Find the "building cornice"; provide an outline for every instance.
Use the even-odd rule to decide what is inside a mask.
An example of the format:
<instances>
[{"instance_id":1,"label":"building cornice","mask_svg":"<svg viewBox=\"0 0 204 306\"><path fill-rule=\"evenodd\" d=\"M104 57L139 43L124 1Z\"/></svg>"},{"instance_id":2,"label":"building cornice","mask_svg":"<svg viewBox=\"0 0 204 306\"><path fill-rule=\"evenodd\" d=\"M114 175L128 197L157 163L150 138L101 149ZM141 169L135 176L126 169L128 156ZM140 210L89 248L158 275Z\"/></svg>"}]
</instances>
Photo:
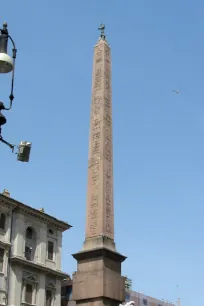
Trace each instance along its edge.
<instances>
[{"instance_id":1,"label":"building cornice","mask_svg":"<svg viewBox=\"0 0 204 306\"><path fill-rule=\"evenodd\" d=\"M0 242L0 246L1 245L5 247L11 247L11 243L9 241L5 241L1 240Z\"/></svg>"},{"instance_id":2,"label":"building cornice","mask_svg":"<svg viewBox=\"0 0 204 306\"><path fill-rule=\"evenodd\" d=\"M123 262L127 257L119 253L106 248L96 248L94 249L87 250L85 251L81 251L72 255L77 261L81 261L84 260L91 258L104 258L106 257L111 259L117 262Z\"/></svg>"},{"instance_id":3,"label":"building cornice","mask_svg":"<svg viewBox=\"0 0 204 306\"><path fill-rule=\"evenodd\" d=\"M12 264L16 264L29 267L34 269L38 271L42 271L48 274L50 274L58 277L62 279L69 278L71 277L69 275L65 273L60 270L55 270L48 267L47 266L40 263L38 263L26 260L24 257L18 256L12 256L11 258L10 256L10 261Z\"/></svg>"},{"instance_id":4,"label":"building cornice","mask_svg":"<svg viewBox=\"0 0 204 306\"><path fill-rule=\"evenodd\" d=\"M0 194L0 203L10 205L17 213L18 211L20 212L34 217L48 224L57 228L63 232L64 231L72 227L71 225L54 217L47 214L29 206L22 203L16 200L9 197L5 196L2 194Z\"/></svg>"}]
</instances>

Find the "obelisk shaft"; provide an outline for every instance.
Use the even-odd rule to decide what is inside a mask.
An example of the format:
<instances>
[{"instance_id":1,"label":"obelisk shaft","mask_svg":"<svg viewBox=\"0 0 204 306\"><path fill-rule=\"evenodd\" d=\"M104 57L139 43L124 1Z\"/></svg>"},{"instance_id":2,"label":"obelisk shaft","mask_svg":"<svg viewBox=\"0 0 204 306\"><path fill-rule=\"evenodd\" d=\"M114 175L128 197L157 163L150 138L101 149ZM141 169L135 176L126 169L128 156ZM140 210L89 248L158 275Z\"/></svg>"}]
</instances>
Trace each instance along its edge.
<instances>
[{"instance_id":1,"label":"obelisk shaft","mask_svg":"<svg viewBox=\"0 0 204 306\"><path fill-rule=\"evenodd\" d=\"M88 172L87 210L86 227L86 239L88 239L102 235L111 239L114 240L114 217L113 194L113 173L112 138L112 105L111 82L111 61L110 48L106 40L101 38L96 45L94 49L93 75L92 90L91 122L90 127L89 151Z\"/></svg>"},{"instance_id":2,"label":"obelisk shaft","mask_svg":"<svg viewBox=\"0 0 204 306\"><path fill-rule=\"evenodd\" d=\"M72 256L77 260L77 272L73 274L73 298L76 302L77 306L118 306L125 298L125 279L121 275L121 263L127 258L116 251L114 240L114 221L113 198L113 172L112 149L112 112L111 89L111 70L110 49L106 40L104 32L105 26L101 24L101 36L94 49L93 77L92 94L91 118L90 131L89 152L88 175L87 207L86 230L85 240L81 251Z\"/></svg>"}]
</instances>

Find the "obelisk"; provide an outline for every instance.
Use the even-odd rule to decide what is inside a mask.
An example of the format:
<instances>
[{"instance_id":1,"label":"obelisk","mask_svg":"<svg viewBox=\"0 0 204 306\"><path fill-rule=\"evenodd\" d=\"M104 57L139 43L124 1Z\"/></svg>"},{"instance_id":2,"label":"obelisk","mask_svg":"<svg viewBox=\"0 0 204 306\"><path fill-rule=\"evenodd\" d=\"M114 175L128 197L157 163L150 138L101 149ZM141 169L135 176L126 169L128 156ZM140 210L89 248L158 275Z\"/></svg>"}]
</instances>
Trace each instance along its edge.
<instances>
[{"instance_id":1,"label":"obelisk","mask_svg":"<svg viewBox=\"0 0 204 306\"><path fill-rule=\"evenodd\" d=\"M102 24L99 29L101 32L99 39L94 49L94 53L92 83L92 93L91 116L89 144L88 173L87 199L86 218L86 232L85 239L82 250L73 256L77 261L77 271L73 275L73 300L82 306L89 305L90 306L117 305L125 299L124 279L121 275L121 263L127 258L116 251L114 239L114 216L113 193L113 159L112 120L112 93L111 70L111 52L104 31L106 27Z\"/></svg>"}]
</instances>

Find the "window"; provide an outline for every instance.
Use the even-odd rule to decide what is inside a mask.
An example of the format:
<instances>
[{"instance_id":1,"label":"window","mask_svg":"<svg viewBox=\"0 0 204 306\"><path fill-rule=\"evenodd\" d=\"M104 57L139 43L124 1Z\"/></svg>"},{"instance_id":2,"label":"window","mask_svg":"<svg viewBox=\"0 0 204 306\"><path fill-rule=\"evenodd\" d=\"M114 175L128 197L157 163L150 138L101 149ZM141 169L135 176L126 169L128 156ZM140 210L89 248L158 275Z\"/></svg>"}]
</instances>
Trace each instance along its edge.
<instances>
[{"instance_id":1,"label":"window","mask_svg":"<svg viewBox=\"0 0 204 306\"><path fill-rule=\"evenodd\" d=\"M0 272L4 271L3 270L4 256L4 249L0 248Z\"/></svg>"},{"instance_id":2,"label":"window","mask_svg":"<svg viewBox=\"0 0 204 306\"><path fill-rule=\"evenodd\" d=\"M32 257L32 248L27 246L25 246L25 257L26 259L31 261Z\"/></svg>"},{"instance_id":3,"label":"window","mask_svg":"<svg viewBox=\"0 0 204 306\"><path fill-rule=\"evenodd\" d=\"M28 227L26 231L26 239L33 239L33 231L31 227Z\"/></svg>"},{"instance_id":4,"label":"window","mask_svg":"<svg viewBox=\"0 0 204 306\"><path fill-rule=\"evenodd\" d=\"M49 229L48 233L49 231L49 235L53 235L54 233L52 229Z\"/></svg>"},{"instance_id":5,"label":"window","mask_svg":"<svg viewBox=\"0 0 204 306\"><path fill-rule=\"evenodd\" d=\"M71 300L72 298L72 286L67 286L66 289L66 298L67 300Z\"/></svg>"},{"instance_id":6,"label":"window","mask_svg":"<svg viewBox=\"0 0 204 306\"><path fill-rule=\"evenodd\" d=\"M31 284L26 284L26 286L25 290L26 288L25 293L25 302L29 304L32 304L32 298L33 288Z\"/></svg>"},{"instance_id":7,"label":"window","mask_svg":"<svg viewBox=\"0 0 204 306\"><path fill-rule=\"evenodd\" d=\"M49 260L53 260L53 256L54 254L53 255L54 251L54 243L52 241L48 241L48 258Z\"/></svg>"},{"instance_id":8,"label":"window","mask_svg":"<svg viewBox=\"0 0 204 306\"><path fill-rule=\"evenodd\" d=\"M147 305L147 299L143 299L143 304L146 305Z\"/></svg>"},{"instance_id":9,"label":"window","mask_svg":"<svg viewBox=\"0 0 204 306\"><path fill-rule=\"evenodd\" d=\"M36 233L31 226L26 229L26 232L25 237L26 235L25 244L25 258L28 260L33 261L35 259L36 245Z\"/></svg>"},{"instance_id":10,"label":"window","mask_svg":"<svg viewBox=\"0 0 204 306\"><path fill-rule=\"evenodd\" d=\"M52 304L52 291L50 290L46 290L46 306L51 306Z\"/></svg>"},{"instance_id":11,"label":"window","mask_svg":"<svg viewBox=\"0 0 204 306\"><path fill-rule=\"evenodd\" d=\"M5 222L6 218L4 213L1 213L0 218L0 229L5 229Z\"/></svg>"}]
</instances>

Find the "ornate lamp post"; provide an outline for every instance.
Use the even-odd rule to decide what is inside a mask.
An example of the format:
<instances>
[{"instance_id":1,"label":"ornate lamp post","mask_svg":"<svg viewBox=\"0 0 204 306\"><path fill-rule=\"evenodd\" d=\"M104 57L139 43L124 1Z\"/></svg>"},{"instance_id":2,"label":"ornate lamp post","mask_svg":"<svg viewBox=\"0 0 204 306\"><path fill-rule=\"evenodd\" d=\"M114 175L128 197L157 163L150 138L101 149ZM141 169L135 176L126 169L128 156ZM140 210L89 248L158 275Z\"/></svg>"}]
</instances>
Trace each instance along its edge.
<instances>
[{"instance_id":1,"label":"ornate lamp post","mask_svg":"<svg viewBox=\"0 0 204 306\"><path fill-rule=\"evenodd\" d=\"M12 104L14 97L13 93L14 87L15 62L17 50L14 41L11 37L8 32L7 25L7 23L4 23L2 29L0 29L0 74L5 74L11 72L12 72L11 87L11 89L9 97L10 102L7 108L0 100L0 141L7 145L14 151L15 147L18 149L17 155L17 159L20 161L24 162L28 162L31 148L31 143L21 141L20 145L18 146L12 144L4 140L1 133L2 129L2 126L7 123L6 117L2 114L1 110L10 110L12 106ZM12 44L13 47L12 52L12 57L9 56L7 52L8 46L8 40L10 40Z\"/></svg>"}]
</instances>

